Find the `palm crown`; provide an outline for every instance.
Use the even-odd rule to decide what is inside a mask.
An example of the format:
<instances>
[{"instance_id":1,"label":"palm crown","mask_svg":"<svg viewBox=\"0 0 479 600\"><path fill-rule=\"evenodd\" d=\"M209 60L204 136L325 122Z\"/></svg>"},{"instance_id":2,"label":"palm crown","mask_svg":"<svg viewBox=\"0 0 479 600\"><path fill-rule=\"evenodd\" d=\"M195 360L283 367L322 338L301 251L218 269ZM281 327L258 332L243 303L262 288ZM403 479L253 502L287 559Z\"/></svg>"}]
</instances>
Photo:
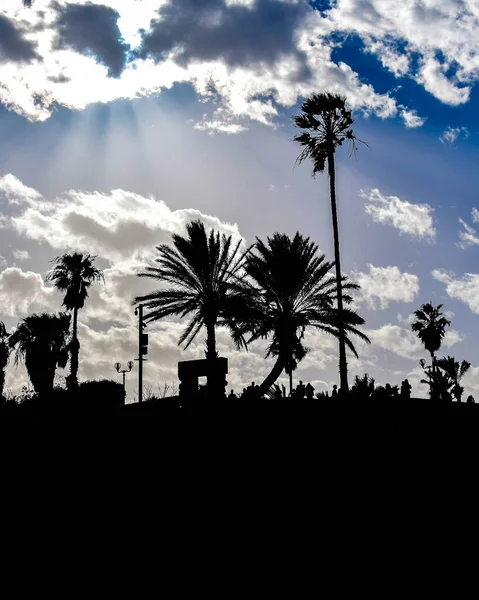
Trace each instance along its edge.
<instances>
[{"instance_id":1,"label":"palm crown","mask_svg":"<svg viewBox=\"0 0 479 600\"><path fill-rule=\"evenodd\" d=\"M55 267L47 274L47 280L52 281L57 289L66 292L62 304L67 310L80 309L84 306L85 300L88 296L88 289L93 282L97 281L104 280L102 272L92 264L96 257L89 254L84 255L81 253L75 252L71 254L65 254L54 259Z\"/></svg>"},{"instance_id":2,"label":"palm crown","mask_svg":"<svg viewBox=\"0 0 479 600\"><path fill-rule=\"evenodd\" d=\"M411 326L413 332L415 332L427 351L434 357L435 352L439 350L444 336L446 327L451 325L449 320L443 316L441 309L443 305L434 306L430 303L421 305L420 309L414 312L416 319Z\"/></svg>"},{"instance_id":3,"label":"palm crown","mask_svg":"<svg viewBox=\"0 0 479 600\"><path fill-rule=\"evenodd\" d=\"M11 349L16 348L15 355L16 366L20 360L24 360L32 383L37 392L47 391L53 387L53 382L56 366L65 367L68 360L68 349L66 341L70 323L70 315L63 313L56 314L42 313L27 316L21 321L16 329L10 336L8 342Z\"/></svg>"},{"instance_id":4,"label":"palm crown","mask_svg":"<svg viewBox=\"0 0 479 600\"><path fill-rule=\"evenodd\" d=\"M302 114L292 117L295 125L304 130L301 134L295 135L293 139L302 146L303 150L297 159L298 165L307 159L311 159L313 163L313 176L324 171L328 157L339 146L346 140L350 142L353 150L357 139L354 135L351 127L353 123L352 112L345 107L346 97L327 93L313 95L305 100L301 106Z\"/></svg>"},{"instance_id":5,"label":"palm crown","mask_svg":"<svg viewBox=\"0 0 479 600\"><path fill-rule=\"evenodd\" d=\"M437 367L443 370L449 380L449 386L452 394L459 402L465 389L460 384L461 380L470 368L472 364L465 360L460 363L450 356L439 358L436 362Z\"/></svg>"},{"instance_id":6,"label":"palm crown","mask_svg":"<svg viewBox=\"0 0 479 600\"><path fill-rule=\"evenodd\" d=\"M232 326L231 316L239 305L239 296L234 286L241 277L244 255L240 250L242 241L233 242L232 236L221 235L213 230L208 235L202 222L198 220L186 225L187 236L173 235L173 247L164 244L157 247L160 256L156 260L157 266L149 266L138 276L154 278L170 285L168 287L134 299L133 304L142 303L150 311L145 316L145 322L149 322L173 315L182 317L192 315L191 319L180 338L179 344L186 342L185 349L189 346L204 325L207 330L207 357L216 358L215 327L221 325Z\"/></svg>"}]
</instances>

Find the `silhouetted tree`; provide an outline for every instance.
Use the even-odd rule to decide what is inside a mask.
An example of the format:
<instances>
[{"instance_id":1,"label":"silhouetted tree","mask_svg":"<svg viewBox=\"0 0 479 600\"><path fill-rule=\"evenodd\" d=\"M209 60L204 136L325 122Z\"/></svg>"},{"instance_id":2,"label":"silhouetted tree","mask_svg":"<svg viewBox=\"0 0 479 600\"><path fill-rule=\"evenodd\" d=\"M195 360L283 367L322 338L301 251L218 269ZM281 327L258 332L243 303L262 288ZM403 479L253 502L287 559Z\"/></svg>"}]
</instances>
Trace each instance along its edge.
<instances>
[{"instance_id":1,"label":"silhouetted tree","mask_svg":"<svg viewBox=\"0 0 479 600\"><path fill-rule=\"evenodd\" d=\"M280 401L286 398L286 389L284 385L274 384L266 393L266 399L272 401Z\"/></svg>"},{"instance_id":2,"label":"silhouetted tree","mask_svg":"<svg viewBox=\"0 0 479 600\"><path fill-rule=\"evenodd\" d=\"M448 375L442 370L437 368L433 370L432 365L426 365L426 360L422 359L419 362L425 373L427 379L421 379L420 382L429 386L430 392L430 398L439 401L452 401L451 390L451 381Z\"/></svg>"},{"instance_id":3,"label":"silhouetted tree","mask_svg":"<svg viewBox=\"0 0 479 600\"><path fill-rule=\"evenodd\" d=\"M68 346L67 341L70 323L70 315L63 313L55 314L41 313L27 316L21 321L16 329L10 336L8 342L10 348L15 349L15 365L18 365L19 360L24 360L30 380L36 392L40 395L44 395L52 391L57 366L64 368L68 361Z\"/></svg>"},{"instance_id":4,"label":"silhouetted tree","mask_svg":"<svg viewBox=\"0 0 479 600\"><path fill-rule=\"evenodd\" d=\"M354 382L351 388L351 392L352 392L360 398L369 398L373 395L375 388L375 380L366 373L365 373L363 377L356 375Z\"/></svg>"},{"instance_id":5,"label":"silhouetted tree","mask_svg":"<svg viewBox=\"0 0 479 600\"><path fill-rule=\"evenodd\" d=\"M448 377L450 382L449 387L449 391L456 400L457 402L461 402L461 400L464 389L460 384L462 378L468 371L471 365L468 361L464 360L460 363L452 357L448 356L436 360L436 366L444 371L445 375Z\"/></svg>"},{"instance_id":6,"label":"silhouetted tree","mask_svg":"<svg viewBox=\"0 0 479 600\"><path fill-rule=\"evenodd\" d=\"M204 325L206 329L206 358L214 361L217 355L215 330L217 326L234 327L232 318L241 308L241 297L237 289L240 282L245 253L241 252L241 239L234 243L232 237L212 230L208 236L204 224L197 219L186 226L187 237L173 234L173 247L165 244L156 247L160 256L155 259L158 266L147 266L145 272L139 273L139 277L149 277L171 285L169 287L135 298L133 304L142 304L150 311L145 315L144 322L150 322L170 316L192 316L178 343L186 342L185 349L189 346ZM242 344L241 337L237 337L237 343Z\"/></svg>"},{"instance_id":7,"label":"silhouetted tree","mask_svg":"<svg viewBox=\"0 0 479 600\"><path fill-rule=\"evenodd\" d=\"M9 356L10 350L8 343L8 335L4 323L0 321L0 400L3 396L5 380L5 369L8 363Z\"/></svg>"},{"instance_id":8,"label":"silhouetted tree","mask_svg":"<svg viewBox=\"0 0 479 600\"><path fill-rule=\"evenodd\" d=\"M451 325L450 321L443 316L441 309L443 305L433 306L431 302L421 305L420 309L414 312L416 320L412 323L411 327L423 344L425 348L431 355L432 367L432 383L434 383L434 377L436 373L435 354L440 348L445 332L446 327ZM431 390L431 395L434 395L434 390L432 385Z\"/></svg>"},{"instance_id":9,"label":"silhouetted tree","mask_svg":"<svg viewBox=\"0 0 479 600\"><path fill-rule=\"evenodd\" d=\"M298 233L291 239L287 235L276 233L265 243L257 238L254 251L246 256L246 270L251 282L244 282L245 307L237 319L238 333L249 336L248 342L272 336L266 356L273 356L277 359L270 373L259 387L259 396L269 390L285 368L295 367L306 356L307 351L302 342L307 326L339 337L339 323L338 310L334 306L336 287L336 279L331 273L334 263L325 261L325 255L317 255L317 246L307 238ZM362 340L369 342L368 338L356 328L365 322L357 313L344 307L342 320L344 331L358 336ZM342 290L358 289L359 285L348 282L343 277ZM345 341L349 348L357 355L353 345L346 334ZM346 294L343 299L348 304L353 299Z\"/></svg>"},{"instance_id":10,"label":"silhouetted tree","mask_svg":"<svg viewBox=\"0 0 479 600\"><path fill-rule=\"evenodd\" d=\"M77 324L78 320L78 310L82 308L88 295L88 289L93 282L104 280L103 273L92 264L96 256L74 252L57 257L52 262L56 263L55 267L47 274L47 280L52 281L58 290L66 292L62 304L69 311L73 311L73 316L70 349L71 360L70 365L70 373L66 379L68 389L76 389L78 385L78 373L80 344L78 338Z\"/></svg>"},{"instance_id":11,"label":"silhouetted tree","mask_svg":"<svg viewBox=\"0 0 479 600\"><path fill-rule=\"evenodd\" d=\"M319 173L323 173L327 164L329 177L331 208L333 228L334 252L336 275L337 302L339 318L339 357L340 389L347 392L348 386L345 331L343 325L343 304L341 278L340 248L336 201L335 172L335 150L346 140L351 143L351 148L355 150L355 137L351 128L353 123L352 112L345 107L346 97L327 93L313 95L305 100L301 106L301 114L292 117L295 125L306 131L293 137L303 148L296 162L300 164L307 159L311 159L313 163L312 177Z\"/></svg>"}]
</instances>

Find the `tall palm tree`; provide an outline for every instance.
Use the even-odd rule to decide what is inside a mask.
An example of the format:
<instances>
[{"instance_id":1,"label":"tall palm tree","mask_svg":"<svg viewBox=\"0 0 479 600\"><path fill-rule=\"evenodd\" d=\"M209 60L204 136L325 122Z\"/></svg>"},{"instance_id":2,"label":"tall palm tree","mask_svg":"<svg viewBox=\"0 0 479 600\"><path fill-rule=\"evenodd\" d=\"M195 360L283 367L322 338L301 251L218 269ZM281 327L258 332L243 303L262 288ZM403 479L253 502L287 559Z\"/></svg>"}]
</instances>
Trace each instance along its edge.
<instances>
[{"instance_id":1,"label":"tall palm tree","mask_svg":"<svg viewBox=\"0 0 479 600\"><path fill-rule=\"evenodd\" d=\"M40 395L45 395L53 390L54 377L57 366L64 368L68 361L68 346L67 341L71 317L66 313L53 314L44 313L30 315L24 318L9 338L8 343L11 349L16 348L15 357L15 366L20 360L24 360L31 382L36 392Z\"/></svg>"},{"instance_id":2,"label":"tall palm tree","mask_svg":"<svg viewBox=\"0 0 479 600\"><path fill-rule=\"evenodd\" d=\"M238 336L249 336L248 342L263 338L271 338L266 356L276 356L276 361L271 371L259 387L257 393L262 394L267 392L284 370L293 370L306 355L309 350L302 344L306 328L313 328L339 337L339 314L334 305L336 289L336 277L330 273L335 263L325 261L325 256L317 254L317 245L297 232L292 239L284 234L276 233L265 243L257 238L254 252L247 255L245 268L251 282L243 282L245 301L243 312L236 317L237 330L233 334L235 341L239 341ZM352 310L343 307L342 322L346 345L357 355L347 334L353 334L369 343L368 337L356 329L365 321ZM358 289L359 285L348 282L342 278L342 290ZM353 299L347 293L342 297L347 304Z\"/></svg>"},{"instance_id":3,"label":"tall palm tree","mask_svg":"<svg viewBox=\"0 0 479 600\"><path fill-rule=\"evenodd\" d=\"M4 323L0 320L0 400L3 396L5 380L5 369L8 363L9 356L10 350L8 343L8 335Z\"/></svg>"},{"instance_id":4,"label":"tall palm tree","mask_svg":"<svg viewBox=\"0 0 479 600\"><path fill-rule=\"evenodd\" d=\"M331 209L333 229L334 253L336 276L337 303L339 320L339 356L340 388L343 392L348 390L345 329L344 325L342 288L341 284L342 278L341 272L339 235L336 200L335 165L335 150L347 140L350 144L353 151L356 147L355 143L356 139L351 128L353 123L352 112L346 108L346 97L327 93L313 95L305 100L301 106L301 114L292 117L296 126L304 131L292 138L304 148L295 163L299 164L307 159L311 159L313 163L312 176L324 172L327 163L329 177Z\"/></svg>"},{"instance_id":5,"label":"tall palm tree","mask_svg":"<svg viewBox=\"0 0 479 600\"><path fill-rule=\"evenodd\" d=\"M462 395L464 391L464 387L460 385L461 379L467 372L472 364L465 360L460 363L452 357L449 356L440 358L436 362L436 366L444 371L450 381L450 393L455 397L457 402L461 402Z\"/></svg>"},{"instance_id":6,"label":"tall palm tree","mask_svg":"<svg viewBox=\"0 0 479 600\"><path fill-rule=\"evenodd\" d=\"M443 305L433 306L431 302L421 305L420 309L414 312L415 320L411 326L413 332L415 332L427 351L430 353L432 365L432 382L434 383L436 374L436 365L435 354L440 348L445 332L446 327L451 325L450 321L443 316L441 309ZM434 395L434 385L431 385L431 395Z\"/></svg>"},{"instance_id":7,"label":"tall palm tree","mask_svg":"<svg viewBox=\"0 0 479 600\"><path fill-rule=\"evenodd\" d=\"M172 234L173 246L165 244L156 247L160 256L155 259L158 266L147 266L145 272L139 273L139 277L149 277L170 285L143 296L138 296L133 301L133 305L142 304L149 310L144 319L146 323L170 316L191 317L177 345L185 344L186 350L203 326L206 330L206 358L214 363L217 357L216 334L216 327L223 325L234 327L232 317L241 307L241 297L237 289L240 280L246 252L241 252L241 240L234 242L232 236L221 235L213 229L208 234L204 225L199 219L186 225L187 235L184 237L177 234ZM207 382L210 394L215 394L214 383L212 379Z\"/></svg>"},{"instance_id":8,"label":"tall palm tree","mask_svg":"<svg viewBox=\"0 0 479 600\"><path fill-rule=\"evenodd\" d=\"M93 282L104 280L103 273L92 264L96 256L75 252L57 257L52 261L56 263L55 267L47 274L47 280L52 281L58 290L66 292L62 304L69 311L73 311L73 317L70 348L71 361L70 366L70 374L66 378L68 390L78 388L78 373L80 344L78 338L77 326L78 322L78 311L83 307L88 294L88 289Z\"/></svg>"}]
</instances>

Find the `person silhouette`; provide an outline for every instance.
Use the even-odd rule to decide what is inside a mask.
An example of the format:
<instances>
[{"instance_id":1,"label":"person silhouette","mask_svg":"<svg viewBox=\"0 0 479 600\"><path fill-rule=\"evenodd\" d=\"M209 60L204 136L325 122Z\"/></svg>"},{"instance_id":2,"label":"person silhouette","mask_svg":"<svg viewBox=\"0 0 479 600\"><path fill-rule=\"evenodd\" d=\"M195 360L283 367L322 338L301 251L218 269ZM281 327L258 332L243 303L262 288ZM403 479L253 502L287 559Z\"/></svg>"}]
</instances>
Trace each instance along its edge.
<instances>
[{"instance_id":1,"label":"person silhouette","mask_svg":"<svg viewBox=\"0 0 479 600\"><path fill-rule=\"evenodd\" d=\"M471 404L475 403L474 397L471 395L470 394L467 398L466 403L470 403Z\"/></svg>"},{"instance_id":2,"label":"person silhouette","mask_svg":"<svg viewBox=\"0 0 479 600\"><path fill-rule=\"evenodd\" d=\"M410 399L411 394L411 390L412 388L407 378L401 384L401 388L400 393L402 398L406 399Z\"/></svg>"},{"instance_id":3,"label":"person silhouette","mask_svg":"<svg viewBox=\"0 0 479 600\"><path fill-rule=\"evenodd\" d=\"M334 383L333 388L331 395L332 398L337 397L338 394L337 389L337 385L335 384Z\"/></svg>"},{"instance_id":4,"label":"person silhouette","mask_svg":"<svg viewBox=\"0 0 479 600\"><path fill-rule=\"evenodd\" d=\"M310 384L312 383L308 383L306 386L305 390L306 398L309 400L313 399L314 393L314 387Z\"/></svg>"},{"instance_id":5,"label":"person silhouette","mask_svg":"<svg viewBox=\"0 0 479 600\"><path fill-rule=\"evenodd\" d=\"M234 392L232 388L229 395L228 394L228 399L233 400L237 399L236 398L236 394L235 396Z\"/></svg>"}]
</instances>

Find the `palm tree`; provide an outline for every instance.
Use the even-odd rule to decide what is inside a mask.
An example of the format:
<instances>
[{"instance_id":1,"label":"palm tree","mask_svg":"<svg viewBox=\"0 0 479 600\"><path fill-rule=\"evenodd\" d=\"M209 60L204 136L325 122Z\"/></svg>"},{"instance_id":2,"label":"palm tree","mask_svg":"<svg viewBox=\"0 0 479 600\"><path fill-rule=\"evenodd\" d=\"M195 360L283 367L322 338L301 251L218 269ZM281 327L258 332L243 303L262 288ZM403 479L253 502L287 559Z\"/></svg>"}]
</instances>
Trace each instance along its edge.
<instances>
[{"instance_id":1,"label":"palm tree","mask_svg":"<svg viewBox=\"0 0 479 600\"><path fill-rule=\"evenodd\" d=\"M214 374L214 364L217 357L216 336L216 327L224 325L234 329L232 317L241 309L241 296L236 288L240 281L246 253L240 251L242 241L233 242L232 236L221 235L213 229L208 235L204 225L199 219L186 225L187 237L173 234L173 247L165 244L156 247L160 256L155 259L158 266L147 266L145 272L139 273L139 277L149 277L171 285L146 295L135 297L133 304L142 304L150 311L144 318L145 323L171 316L185 317L191 314L191 318L179 340L178 345L185 343L186 350L204 326L206 330L206 357L211 363L210 372ZM211 376L208 380L208 388L210 396L216 394L216 385ZM243 342L238 338L239 345Z\"/></svg>"},{"instance_id":2,"label":"palm tree","mask_svg":"<svg viewBox=\"0 0 479 600\"><path fill-rule=\"evenodd\" d=\"M431 302L421 305L420 309L414 312L416 319L411 326L413 332L415 332L427 351L430 353L432 364L432 378L431 395L434 396L434 384L436 373L435 354L440 348L445 332L446 327L451 325L450 321L443 316L441 309L443 305L433 306Z\"/></svg>"},{"instance_id":3,"label":"palm tree","mask_svg":"<svg viewBox=\"0 0 479 600\"><path fill-rule=\"evenodd\" d=\"M331 273L334 263L325 261L325 256L317 254L317 245L297 232L292 239L284 234L276 233L265 243L257 238L255 246L256 253L247 255L245 268L251 283L243 282L245 301L243 312L237 316L236 327L233 337L237 342L242 340L237 336L249 336L248 343L258 339L271 337L266 357L273 356L277 359L271 371L258 388L259 395L267 392L284 370L293 370L309 351L302 342L307 326L339 337L340 318L334 304L336 288L336 279ZM356 328L365 322L356 312L343 307L342 322L343 332L354 334L368 343L368 338ZM358 289L359 285L348 282L342 278L342 290ZM353 345L346 334L345 343L357 355ZM350 303L353 299L348 295L343 296L344 303Z\"/></svg>"},{"instance_id":4,"label":"palm tree","mask_svg":"<svg viewBox=\"0 0 479 600\"><path fill-rule=\"evenodd\" d=\"M88 295L88 289L93 282L100 280L104 281L103 273L92 264L96 256L74 252L57 257L52 261L57 264L47 275L47 280L53 281L55 286L58 290L66 292L62 304L69 311L73 311L72 333L70 347L71 358L69 375L66 379L68 389L76 389L78 385L78 373L80 344L78 338L77 326L78 322L78 310L82 308Z\"/></svg>"},{"instance_id":5,"label":"palm tree","mask_svg":"<svg viewBox=\"0 0 479 600\"><path fill-rule=\"evenodd\" d=\"M9 356L10 350L8 343L8 335L4 323L0 320L0 401L3 396L4 387L5 381L5 369L8 363Z\"/></svg>"},{"instance_id":6,"label":"palm tree","mask_svg":"<svg viewBox=\"0 0 479 600\"><path fill-rule=\"evenodd\" d=\"M67 340L71 317L66 313L53 314L44 313L30 315L24 318L9 338L8 343L11 349L16 348L15 359L15 365L18 365L19 360L24 360L31 382L36 392L43 396L53 390L54 377L57 366L64 368L68 361L68 347Z\"/></svg>"},{"instance_id":7,"label":"palm tree","mask_svg":"<svg viewBox=\"0 0 479 600\"><path fill-rule=\"evenodd\" d=\"M460 384L461 379L467 372L471 366L471 365L468 361L464 360L460 363L452 357L448 356L438 359L436 362L436 366L444 371L444 372L450 381L450 393L455 397L457 402L461 402L461 400L464 389Z\"/></svg>"},{"instance_id":8,"label":"palm tree","mask_svg":"<svg viewBox=\"0 0 479 600\"><path fill-rule=\"evenodd\" d=\"M292 117L296 126L304 130L301 134L295 135L293 139L304 148L296 161L297 165L310 158L313 163L312 177L319 173L323 173L327 163L329 176L331 208L333 228L334 255L336 274L337 303L339 320L339 356L340 388L343 392L348 390L345 330L344 325L342 288L341 284L342 278L341 272L339 234L336 201L335 172L335 152L337 147L342 145L345 140L349 142L353 151L356 147L355 143L356 139L351 128L353 123L352 112L346 109L346 97L327 93L313 95L305 100L301 106L301 114Z\"/></svg>"}]
</instances>

